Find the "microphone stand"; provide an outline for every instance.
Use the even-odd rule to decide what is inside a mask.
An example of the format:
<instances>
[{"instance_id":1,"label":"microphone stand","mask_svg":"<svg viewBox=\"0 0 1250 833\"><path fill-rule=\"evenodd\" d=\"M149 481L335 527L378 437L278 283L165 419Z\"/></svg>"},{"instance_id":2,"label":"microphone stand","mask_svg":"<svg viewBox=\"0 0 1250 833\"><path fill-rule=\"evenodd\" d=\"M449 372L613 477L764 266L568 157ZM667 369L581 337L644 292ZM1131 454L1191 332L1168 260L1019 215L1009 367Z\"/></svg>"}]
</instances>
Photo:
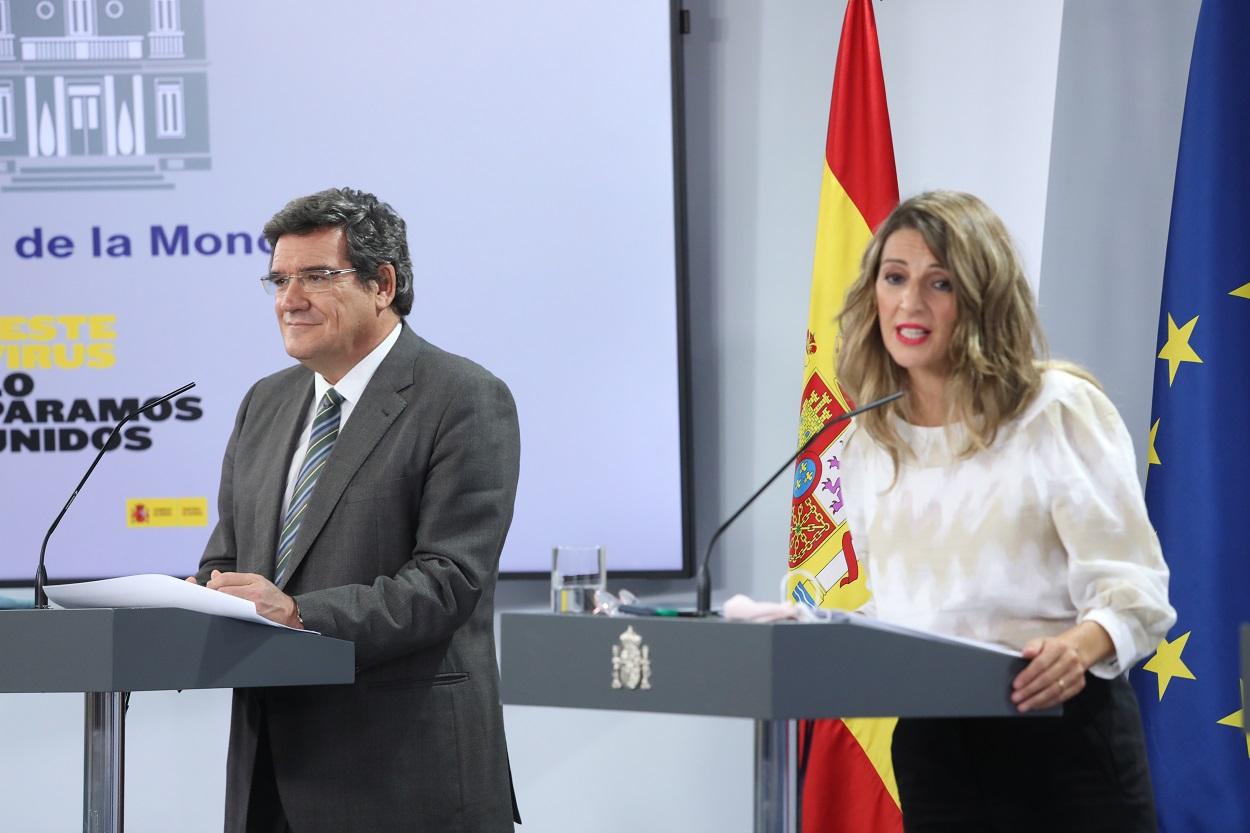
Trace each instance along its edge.
<instances>
[{"instance_id":1,"label":"microphone stand","mask_svg":"<svg viewBox=\"0 0 1250 833\"><path fill-rule=\"evenodd\" d=\"M191 382L127 414L117 423L62 509L53 522L42 541L34 588L34 605L36 609L49 609L49 604L45 589L47 578L45 563L46 547L52 534L98 464L123 425L140 414L194 387L197 383Z\"/></svg>"},{"instance_id":2,"label":"microphone stand","mask_svg":"<svg viewBox=\"0 0 1250 833\"><path fill-rule=\"evenodd\" d=\"M887 396L842 414L832 419L811 437L771 476L724 522L720 525L712 535L698 569L696 579L696 616L705 617L710 614L711 602L711 581L708 566L713 547L718 539L739 516L783 473L792 466L799 456L831 427L863 413L893 402L903 396L903 391L898 391Z\"/></svg>"}]
</instances>

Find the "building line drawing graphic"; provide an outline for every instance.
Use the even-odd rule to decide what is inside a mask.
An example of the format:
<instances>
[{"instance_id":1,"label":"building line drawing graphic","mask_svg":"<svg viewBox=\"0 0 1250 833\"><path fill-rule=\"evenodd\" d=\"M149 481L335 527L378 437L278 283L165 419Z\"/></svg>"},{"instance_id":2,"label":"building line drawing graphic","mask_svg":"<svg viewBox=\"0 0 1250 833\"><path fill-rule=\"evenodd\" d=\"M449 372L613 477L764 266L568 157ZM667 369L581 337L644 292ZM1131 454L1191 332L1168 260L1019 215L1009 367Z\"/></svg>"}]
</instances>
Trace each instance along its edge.
<instances>
[{"instance_id":1,"label":"building line drawing graphic","mask_svg":"<svg viewBox=\"0 0 1250 833\"><path fill-rule=\"evenodd\" d=\"M0 0L0 192L41 191L171 190L180 172L210 170L207 66L203 0Z\"/></svg>"}]
</instances>

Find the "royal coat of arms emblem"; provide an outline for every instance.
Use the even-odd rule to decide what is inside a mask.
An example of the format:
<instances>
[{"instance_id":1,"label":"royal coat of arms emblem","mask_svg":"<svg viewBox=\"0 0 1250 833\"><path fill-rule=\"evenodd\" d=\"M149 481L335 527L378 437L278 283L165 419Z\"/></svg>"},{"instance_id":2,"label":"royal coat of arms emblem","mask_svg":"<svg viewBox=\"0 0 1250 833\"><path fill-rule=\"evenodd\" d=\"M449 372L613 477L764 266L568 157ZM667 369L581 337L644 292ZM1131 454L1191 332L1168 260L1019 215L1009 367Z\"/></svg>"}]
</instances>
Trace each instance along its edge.
<instances>
[{"instance_id":1,"label":"royal coat of arms emblem","mask_svg":"<svg viewBox=\"0 0 1250 833\"><path fill-rule=\"evenodd\" d=\"M630 625L620 636L617 644L612 646L612 679L611 688L616 689L645 690L651 688L650 679L651 669L649 657L649 647L643 644L641 636Z\"/></svg>"}]
</instances>

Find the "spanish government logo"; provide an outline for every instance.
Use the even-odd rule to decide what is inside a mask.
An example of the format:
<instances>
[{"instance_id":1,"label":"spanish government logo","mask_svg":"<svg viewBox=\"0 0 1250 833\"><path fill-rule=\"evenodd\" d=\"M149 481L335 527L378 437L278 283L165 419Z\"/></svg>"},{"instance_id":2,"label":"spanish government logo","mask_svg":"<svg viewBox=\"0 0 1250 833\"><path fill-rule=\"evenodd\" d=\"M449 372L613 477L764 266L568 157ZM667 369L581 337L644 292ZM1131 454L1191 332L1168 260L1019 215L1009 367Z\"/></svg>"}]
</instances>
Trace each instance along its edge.
<instances>
[{"instance_id":1,"label":"spanish government logo","mask_svg":"<svg viewBox=\"0 0 1250 833\"><path fill-rule=\"evenodd\" d=\"M0 191L107 191L172 189L181 172L210 170L207 76L202 0L0 0Z\"/></svg>"},{"instance_id":2,"label":"spanish government logo","mask_svg":"<svg viewBox=\"0 0 1250 833\"><path fill-rule=\"evenodd\" d=\"M644 644L641 636L630 625L619 637L618 644L612 646L612 680L611 685L612 689L647 690L651 689L651 666L649 654L649 647Z\"/></svg>"}]
</instances>

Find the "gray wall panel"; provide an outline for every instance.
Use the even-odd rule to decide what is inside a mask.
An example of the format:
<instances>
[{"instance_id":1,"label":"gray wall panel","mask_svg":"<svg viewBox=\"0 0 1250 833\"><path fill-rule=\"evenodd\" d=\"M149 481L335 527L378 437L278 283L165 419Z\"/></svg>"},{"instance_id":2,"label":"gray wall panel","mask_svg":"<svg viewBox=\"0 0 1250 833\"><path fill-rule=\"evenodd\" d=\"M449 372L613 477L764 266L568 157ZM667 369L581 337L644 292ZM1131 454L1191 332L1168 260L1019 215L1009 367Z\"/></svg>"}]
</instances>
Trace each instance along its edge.
<instances>
[{"instance_id":1,"label":"gray wall panel","mask_svg":"<svg viewBox=\"0 0 1250 833\"><path fill-rule=\"evenodd\" d=\"M1144 476L1159 305L1176 158L1192 40L1199 0L1148 3L1148 14L1137 0L1109 0L1096 3L1067 3L1064 8L1040 286L1041 318L1054 356L1074 360L1096 373L1122 414L1134 441L1140 475Z\"/></svg>"}]
</instances>

